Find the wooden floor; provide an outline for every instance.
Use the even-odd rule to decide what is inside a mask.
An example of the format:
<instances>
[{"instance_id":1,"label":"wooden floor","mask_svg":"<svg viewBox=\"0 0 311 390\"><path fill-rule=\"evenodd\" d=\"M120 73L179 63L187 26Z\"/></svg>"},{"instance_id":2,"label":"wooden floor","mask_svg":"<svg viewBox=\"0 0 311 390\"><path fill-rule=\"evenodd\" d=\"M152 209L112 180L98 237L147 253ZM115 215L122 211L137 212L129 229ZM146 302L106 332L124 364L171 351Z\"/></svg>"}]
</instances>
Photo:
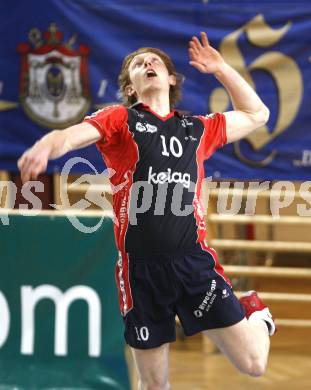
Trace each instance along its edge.
<instances>
[{"instance_id":1,"label":"wooden floor","mask_svg":"<svg viewBox=\"0 0 311 390\"><path fill-rule=\"evenodd\" d=\"M176 342L171 344L170 353L170 381L172 390L311 390L311 329L279 328L277 333L271 339L271 348L268 369L265 375L259 378L253 378L240 374L220 352L210 352L202 345L202 335L193 336L183 340L179 337ZM129 358L132 376L132 390L137 390L137 381L135 371L133 367L133 361ZM128 350L128 357L131 355Z\"/></svg>"},{"instance_id":2,"label":"wooden floor","mask_svg":"<svg viewBox=\"0 0 311 390\"><path fill-rule=\"evenodd\" d=\"M268 369L266 374L259 378L253 378L240 374L227 360L223 355L218 352L210 353L204 352L200 335L178 341L171 345L170 360L170 379L172 390L267 390L311 390L311 329L307 330L303 329L285 329L279 329L277 334L271 339L271 351Z\"/></svg>"}]
</instances>

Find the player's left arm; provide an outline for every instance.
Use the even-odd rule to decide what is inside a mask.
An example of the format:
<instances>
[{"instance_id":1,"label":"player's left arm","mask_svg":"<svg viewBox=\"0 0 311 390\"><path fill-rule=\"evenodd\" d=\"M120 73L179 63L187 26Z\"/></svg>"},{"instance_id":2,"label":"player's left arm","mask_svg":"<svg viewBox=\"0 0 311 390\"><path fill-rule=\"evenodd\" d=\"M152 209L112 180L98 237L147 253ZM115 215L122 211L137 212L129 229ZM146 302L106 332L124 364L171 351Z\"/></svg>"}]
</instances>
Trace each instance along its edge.
<instances>
[{"instance_id":1,"label":"player's left arm","mask_svg":"<svg viewBox=\"0 0 311 390\"><path fill-rule=\"evenodd\" d=\"M246 136L256 129L262 126L268 121L269 115L269 110L249 84L230 66L225 62L219 52L210 46L208 39L205 33L201 33L201 42L197 37L193 37L189 44L189 50L190 64L203 73L207 73L214 74L217 79L222 83L230 96L234 111L225 112L226 123L227 143L234 142Z\"/></svg>"}]
</instances>

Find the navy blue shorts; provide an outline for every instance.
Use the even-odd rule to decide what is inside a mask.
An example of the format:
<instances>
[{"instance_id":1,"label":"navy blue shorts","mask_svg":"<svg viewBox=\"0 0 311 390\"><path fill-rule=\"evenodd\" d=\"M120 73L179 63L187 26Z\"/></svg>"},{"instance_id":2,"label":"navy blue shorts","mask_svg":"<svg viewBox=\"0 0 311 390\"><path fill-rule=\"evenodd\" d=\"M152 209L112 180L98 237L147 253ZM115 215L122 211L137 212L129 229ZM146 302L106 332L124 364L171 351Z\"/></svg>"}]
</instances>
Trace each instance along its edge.
<instances>
[{"instance_id":1,"label":"navy blue shorts","mask_svg":"<svg viewBox=\"0 0 311 390\"><path fill-rule=\"evenodd\" d=\"M184 331L185 335L189 336L205 330L231 326L241 321L245 317L244 310L239 301L233 293L229 279L223 273L222 268L219 264L216 252L211 248L199 245L183 254L161 254L141 257L128 254L128 281L130 285L131 299L131 306L123 318L125 325L125 339L130 346L139 349L147 349L157 347L165 343L176 341L175 322L175 316L178 316Z\"/></svg>"}]
</instances>

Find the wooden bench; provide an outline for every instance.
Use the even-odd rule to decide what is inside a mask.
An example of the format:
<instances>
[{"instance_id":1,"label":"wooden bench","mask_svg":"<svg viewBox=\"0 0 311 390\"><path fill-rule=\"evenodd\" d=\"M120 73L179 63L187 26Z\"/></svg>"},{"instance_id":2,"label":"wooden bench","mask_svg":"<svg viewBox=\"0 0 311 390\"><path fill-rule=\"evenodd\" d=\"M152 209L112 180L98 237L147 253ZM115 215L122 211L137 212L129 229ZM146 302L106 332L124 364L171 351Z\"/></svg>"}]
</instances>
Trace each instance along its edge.
<instances>
[{"instance_id":1,"label":"wooden bench","mask_svg":"<svg viewBox=\"0 0 311 390\"><path fill-rule=\"evenodd\" d=\"M0 208L4 208L7 203L7 199L9 195L8 189L6 188L1 188L0 186ZM9 174L5 171L0 171L0 182L5 181L9 181Z\"/></svg>"},{"instance_id":2,"label":"wooden bench","mask_svg":"<svg viewBox=\"0 0 311 390\"><path fill-rule=\"evenodd\" d=\"M267 251L274 252L309 253L311 253L311 243L301 242L270 241L260 240L256 240L252 241L248 240L222 239L213 239L209 241L209 245L218 249L226 250L231 249L242 250L246 251L267 252Z\"/></svg>"},{"instance_id":3,"label":"wooden bench","mask_svg":"<svg viewBox=\"0 0 311 390\"><path fill-rule=\"evenodd\" d=\"M285 215L277 216L269 215L270 209L269 201L284 197L285 191L267 190L261 192L251 189L237 189L232 188L207 188L209 198L207 220L210 236L208 244L218 250L225 251L229 250L241 254L241 260L245 265L234 265L230 264L224 265L225 272L229 277L250 279L257 283L261 280L260 285L264 286L259 291L260 297L266 302L281 310L282 318L275 320L279 326L290 327L311 327L311 317L305 315L304 307L311 304L311 291L308 287L308 282L311 278L311 268L303 267L280 267L252 265L251 253L267 254L267 258L277 253L311 254L311 242L287 240L275 240L271 232L272 227L298 227L302 228L311 226L311 217L303 217L295 215ZM246 198L261 200L261 213L253 215L241 214L234 215L217 213L218 201L229 200L236 196L243 200L245 205ZM269 239L256 239L256 234L253 241L242 237L229 239L221 236L222 231L221 227L227 225L232 227L245 225L266 228L269 233ZM290 191L285 194L295 200L304 199L310 199L310 192ZM264 291L266 285L274 289L274 279L276 284L275 290L284 290L284 292L274 291L268 292ZM287 303L296 309L291 313L285 309ZM293 290L305 293L294 293L290 290L294 283L297 287ZM288 284L281 285L282 280L286 280ZM284 318L287 316L297 316L297 318ZM237 291L235 295L240 296L242 292Z\"/></svg>"}]
</instances>

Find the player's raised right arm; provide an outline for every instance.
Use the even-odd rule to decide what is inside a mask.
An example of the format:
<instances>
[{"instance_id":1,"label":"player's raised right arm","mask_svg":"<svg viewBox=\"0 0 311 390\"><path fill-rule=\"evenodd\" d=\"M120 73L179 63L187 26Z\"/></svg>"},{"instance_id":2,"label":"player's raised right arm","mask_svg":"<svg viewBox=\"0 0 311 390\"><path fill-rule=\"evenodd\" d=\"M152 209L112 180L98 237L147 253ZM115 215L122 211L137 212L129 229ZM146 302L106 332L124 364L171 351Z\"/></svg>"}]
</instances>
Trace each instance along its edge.
<instances>
[{"instance_id":1,"label":"player's raised right arm","mask_svg":"<svg viewBox=\"0 0 311 390\"><path fill-rule=\"evenodd\" d=\"M92 124L85 122L69 127L64 130L56 130L52 131L46 135L37 142L29 149L25 151L18 161L18 167L21 173L21 177L23 184L29 180L35 180L39 174L45 172L49 159L55 159L60 157L73 150L85 147L94 143L102 137L99 132Z\"/></svg>"}]
</instances>

